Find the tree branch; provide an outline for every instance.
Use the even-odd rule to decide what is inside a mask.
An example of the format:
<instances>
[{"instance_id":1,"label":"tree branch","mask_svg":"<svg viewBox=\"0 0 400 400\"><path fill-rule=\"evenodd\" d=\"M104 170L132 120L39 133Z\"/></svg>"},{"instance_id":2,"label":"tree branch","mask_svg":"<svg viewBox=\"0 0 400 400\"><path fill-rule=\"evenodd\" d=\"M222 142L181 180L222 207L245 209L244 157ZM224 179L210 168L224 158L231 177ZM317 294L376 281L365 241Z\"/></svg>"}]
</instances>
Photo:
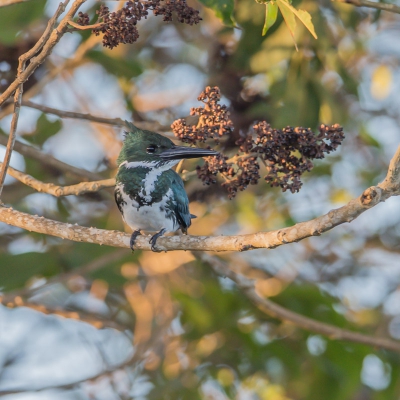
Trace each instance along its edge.
<instances>
[{"instance_id":1,"label":"tree branch","mask_svg":"<svg viewBox=\"0 0 400 400\"><path fill-rule=\"evenodd\" d=\"M56 315L65 318L73 319L88 323L92 325L98 329L106 327L112 328L118 330L122 332L126 330L128 326L99 315L93 316L93 313L81 310L77 310L65 309L61 307L52 307L48 305L39 304L35 303L24 302L19 297L19 300L5 304L3 304L9 308L21 307L21 306L36 310L44 314L51 315Z\"/></svg>"},{"instance_id":2,"label":"tree branch","mask_svg":"<svg viewBox=\"0 0 400 400\"><path fill-rule=\"evenodd\" d=\"M376 187L371 187L364 192L362 196L351 201L346 205L338 209L333 210L322 216L306 222L302 222L290 227L275 231L233 236L173 236L160 238L157 242L158 251L186 250L217 251L243 251L260 248L271 249L282 245L299 241L311 236L317 236L343 223L352 221L365 211L384 200L384 197L379 195L380 190ZM130 235L119 231L111 231L85 227L60 222L24 213L2 206L0 210L0 221L31 231L80 242L85 242L111 246L129 248ZM148 236L138 236L134 247L141 250L151 250L148 241Z\"/></svg>"},{"instance_id":3,"label":"tree branch","mask_svg":"<svg viewBox=\"0 0 400 400\"><path fill-rule=\"evenodd\" d=\"M18 123L19 116L21 104L23 90L23 86L21 83L18 87L15 93L14 100L14 110L11 125L9 136L6 148L6 151L3 162L1 163L0 170L0 203L1 201L1 196L4 184L5 179L9 165L16 138L16 131Z\"/></svg>"},{"instance_id":4,"label":"tree branch","mask_svg":"<svg viewBox=\"0 0 400 400\"><path fill-rule=\"evenodd\" d=\"M299 223L293 226L269 232L260 232L253 234L230 236L190 236L186 235L167 237L161 237L157 242L158 251L187 250L216 251L243 251L260 248L271 249L286 244L300 241L311 236L318 236L345 222L350 222L369 209L391 197L400 194L399 182L400 178L400 145L390 163L389 170L385 179L380 185L371 187L365 190L361 196L352 200L344 206L330 211L326 214L311 220ZM110 231L68 224L24 213L2 206L0 210L0 221L31 231L46 234L80 242L85 242L118 247L129 247L130 235L117 231ZM135 245L137 249L150 250L150 246L148 242L148 237L139 236Z\"/></svg>"},{"instance_id":5,"label":"tree branch","mask_svg":"<svg viewBox=\"0 0 400 400\"><path fill-rule=\"evenodd\" d=\"M106 24L102 23L99 23L91 25L80 25L72 20L70 20L69 19L68 24L74 27L75 29L80 30L89 30L93 29L100 28Z\"/></svg>"},{"instance_id":6,"label":"tree branch","mask_svg":"<svg viewBox=\"0 0 400 400\"><path fill-rule=\"evenodd\" d=\"M24 74L26 68L26 64L28 60L32 61L30 65L32 64L33 57L39 52L40 52L50 38L51 32L55 25L58 17L63 13L69 0L66 0L65 3L60 3L53 17L50 19L44 32L32 49L25 53L19 57L19 62L16 81L20 83L17 85L14 97L14 109L8 141L6 149L6 152L3 163L0 170L0 199L4 183L5 178L10 161L16 138L16 133L22 98L24 81L18 79Z\"/></svg>"},{"instance_id":7,"label":"tree branch","mask_svg":"<svg viewBox=\"0 0 400 400\"><path fill-rule=\"evenodd\" d=\"M256 286L257 281L238 273L216 257L204 253L199 256L203 261L207 262L218 275L232 279L251 301L264 313L274 318L284 321L288 321L305 330L324 335L334 340L342 340L365 344L398 352L400 352L400 343L390 339L374 337L347 330L303 316L287 309L266 298L262 297L257 293Z\"/></svg>"},{"instance_id":8,"label":"tree branch","mask_svg":"<svg viewBox=\"0 0 400 400\"><path fill-rule=\"evenodd\" d=\"M333 0L341 3L345 3L350 4L354 6L361 7L365 7L391 12L400 14L400 7L394 4L390 4L379 2L374 2L366 0Z\"/></svg>"},{"instance_id":9,"label":"tree branch","mask_svg":"<svg viewBox=\"0 0 400 400\"><path fill-rule=\"evenodd\" d=\"M82 169L72 166L61 161L55 158L49 154L44 153L34 147L21 142L16 139L14 146L15 151L19 153L24 156L32 158L42 163L43 164L64 172L70 173L78 177L86 179L95 180L99 180L102 178L101 175ZM0 145L7 145L8 138L6 135L0 134Z\"/></svg>"},{"instance_id":10,"label":"tree branch","mask_svg":"<svg viewBox=\"0 0 400 400\"><path fill-rule=\"evenodd\" d=\"M96 192L104 188L107 188L115 186L115 179L113 178L96 181L86 182L82 182L74 185L66 186L59 186L52 183L45 183L38 180L31 176L9 166L8 170L8 174L28 186L38 191L50 194L56 197L74 195L78 196L87 193Z\"/></svg>"},{"instance_id":11,"label":"tree branch","mask_svg":"<svg viewBox=\"0 0 400 400\"><path fill-rule=\"evenodd\" d=\"M57 66L51 65L50 68L43 77L32 86L24 95L25 100L29 99L39 94L44 87L50 84L52 80L58 76L62 72L71 69L81 64L82 60L86 53L100 42L101 42L101 38L93 35L90 35L88 39L81 43L76 50L72 58L68 59L64 62ZM9 106L7 105L0 110L0 119L1 119L10 114Z\"/></svg>"},{"instance_id":12,"label":"tree branch","mask_svg":"<svg viewBox=\"0 0 400 400\"><path fill-rule=\"evenodd\" d=\"M40 39L38 43L33 49L26 53L26 55L30 55L30 62L26 69L22 73L17 75L17 77L0 96L0 106L14 93L18 86L26 82L33 73L45 60L51 53L55 45L57 44L68 28L68 22L75 14L81 5L87 1L85 0L75 0L70 9L59 24L57 28L53 29L51 33L46 38L44 34ZM69 1L70 0L66 0L62 7L64 8ZM37 56L33 57L39 50L40 52ZM42 38L47 39L42 41ZM35 52L32 51L36 48Z\"/></svg>"},{"instance_id":13,"label":"tree branch","mask_svg":"<svg viewBox=\"0 0 400 400\"><path fill-rule=\"evenodd\" d=\"M90 115L92 114L74 112L64 111L42 105L37 104L28 100L26 101L22 101L22 105L39 110L45 113L56 115L62 118L66 118L79 119L100 123L114 126L127 127L125 122L120 118L116 118L112 119L110 118L106 118Z\"/></svg>"}]
</instances>

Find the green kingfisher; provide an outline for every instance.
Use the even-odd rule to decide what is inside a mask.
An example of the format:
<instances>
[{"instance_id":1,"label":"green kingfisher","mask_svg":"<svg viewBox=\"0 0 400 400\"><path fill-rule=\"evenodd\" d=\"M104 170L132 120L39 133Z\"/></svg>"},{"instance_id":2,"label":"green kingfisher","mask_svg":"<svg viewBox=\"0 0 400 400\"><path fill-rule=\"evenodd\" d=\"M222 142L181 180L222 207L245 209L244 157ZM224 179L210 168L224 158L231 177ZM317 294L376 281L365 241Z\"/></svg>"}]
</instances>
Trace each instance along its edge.
<instances>
[{"instance_id":1,"label":"green kingfisher","mask_svg":"<svg viewBox=\"0 0 400 400\"><path fill-rule=\"evenodd\" d=\"M206 156L218 155L217 151L192 147L177 146L169 139L154 132L140 129L127 121L129 132L125 132L125 137L122 149L117 160L118 170L116 177L115 200L124 220L133 230L130 241L130 246L133 252L136 238L142 231L157 232L150 238L151 250L157 251L155 247L157 239L165 233L174 232L180 229L185 235L191 224L191 219L196 217L189 212L189 202L181 177L171 168L181 160Z\"/></svg>"}]
</instances>

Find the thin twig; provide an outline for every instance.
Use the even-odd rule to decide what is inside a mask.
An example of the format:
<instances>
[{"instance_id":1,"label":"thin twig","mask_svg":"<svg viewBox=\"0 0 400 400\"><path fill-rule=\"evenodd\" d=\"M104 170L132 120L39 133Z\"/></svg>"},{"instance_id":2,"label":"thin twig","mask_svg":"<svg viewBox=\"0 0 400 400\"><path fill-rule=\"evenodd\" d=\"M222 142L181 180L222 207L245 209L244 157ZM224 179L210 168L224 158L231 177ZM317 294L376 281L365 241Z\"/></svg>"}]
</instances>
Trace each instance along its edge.
<instances>
[{"instance_id":1,"label":"thin twig","mask_svg":"<svg viewBox=\"0 0 400 400\"><path fill-rule=\"evenodd\" d=\"M69 173L75 176L86 179L93 180L99 180L102 178L101 175L79 168L72 166L61 161L55 158L51 154L44 153L34 147L21 142L16 139L14 146L14 150L24 156L29 157L38 161L43 164L64 172ZM8 137L0 133L0 145L7 145Z\"/></svg>"},{"instance_id":2,"label":"thin twig","mask_svg":"<svg viewBox=\"0 0 400 400\"><path fill-rule=\"evenodd\" d=\"M16 137L16 133L22 98L24 81L21 80L17 86L14 97L14 109L8 141L6 149L6 152L3 163L0 169L0 199L4 183L5 178L10 161ZM49 38L59 16L64 12L65 8L69 1L67 0L65 2L60 4L52 18L50 19L44 32L32 49L25 53L19 57L19 62L16 82L23 75L26 69L26 63L33 58L36 54L42 50Z\"/></svg>"},{"instance_id":3,"label":"thin twig","mask_svg":"<svg viewBox=\"0 0 400 400\"><path fill-rule=\"evenodd\" d=\"M256 306L264 313L274 318L284 321L288 321L305 330L324 335L332 339L349 341L400 352L400 343L388 338L384 338L374 337L336 327L336 326L314 320L289 310L281 306L266 298L261 297L257 292L256 287L256 281L236 272L233 268L229 267L217 257L203 253L199 256L203 261L207 262L218 275L232 279L237 285Z\"/></svg>"},{"instance_id":4,"label":"thin twig","mask_svg":"<svg viewBox=\"0 0 400 400\"><path fill-rule=\"evenodd\" d=\"M331 0L337 2L349 4L359 7L365 7L391 12L400 14L400 7L394 4L390 4L379 2L374 2L366 0Z\"/></svg>"},{"instance_id":5,"label":"thin twig","mask_svg":"<svg viewBox=\"0 0 400 400\"><path fill-rule=\"evenodd\" d=\"M37 104L32 102L28 100L29 101L22 101L22 105L39 110L45 113L56 115L62 118L66 118L79 119L115 126L126 127L126 122L120 118L107 118L95 116L87 113L80 113L76 112L64 111L42 105Z\"/></svg>"},{"instance_id":6,"label":"thin twig","mask_svg":"<svg viewBox=\"0 0 400 400\"><path fill-rule=\"evenodd\" d=\"M75 14L82 4L86 2L86 0L75 0L71 7L63 19L62 19L57 28L54 29L49 36L47 41L42 47L40 53L36 56L31 58L29 64L24 71L20 74L16 78L3 93L0 97L0 106L17 90L18 86L26 82L33 73L45 60L51 53L55 45L57 44L68 28L68 22ZM69 1L70 0L65 0L64 7Z\"/></svg>"},{"instance_id":7,"label":"thin twig","mask_svg":"<svg viewBox=\"0 0 400 400\"><path fill-rule=\"evenodd\" d=\"M182 180L185 181L189 180L192 177L197 175L197 171L196 170L190 171L188 171L184 170L186 171L182 171L181 176Z\"/></svg>"},{"instance_id":8,"label":"thin twig","mask_svg":"<svg viewBox=\"0 0 400 400\"><path fill-rule=\"evenodd\" d=\"M69 20L68 23L72 26L78 30L87 30L100 28L105 25L104 23L100 23L89 25L80 25L72 20Z\"/></svg>"},{"instance_id":9,"label":"thin twig","mask_svg":"<svg viewBox=\"0 0 400 400\"><path fill-rule=\"evenodd\" d=\"M8 170L8 174L28 186L38 191L50 194L56 197L75 195L78 196L87 193L96 192L104 188L107 188L115 186L115 178L113 178L95 181L83 182L74 185L66 186L61 186L50 183L45 183L38 180L31 176L9 166Z\"/></svg>"},{"instance_id":10,"label":"thin twig","mask_svg":"<svg viewBox=\"0 0 400 400\"><path fill-rule=\"evenodd\" d=\"M183 164L185 160L183 158L182 161L181 159L176 167L175 171L176 173L180 173L183 167Z\"/></svg>"},{"instance_id":11,"label":"thin twig","mask_svg":"<svg viewBox=\"0 0 400 400\"><path fill-rule=\"evenodd\" d=\"M128 327L105 317L99 315L93 316L93 313L81 310L77 310L65 309L60 306L58 307L54 307L47 305L31 303L27 302L23 302L19 299L18 303L10 302L4 305L10 308L22 306L36 310L45 314L52 315L56 315L65 318L73 319L88 323L99 329L102 328L107 327L122 331L126 330Z\"/></svg>"},{"instance_id":12,"label":"thin twig","mask_svg":"<svg viewBox=\"0 0 400 400\"><path fill-rule=\"evenodd\" d=\"M57 77L61 72L80 65L84 56L90 50L100 42L101 38L98 36L91 35L88 39L81 43L75 52L72 59L68 59L63 63L57 66L52 68L33 86L25 92L23 101L31 98L37 95L45 86L49 85L52 80ZM0 109L0 120L11 113L8 105Z\"/></svg>"},{"instance_id":13,"label":"thin twig","mask_svg":"<svg viewBox=\"0 0 400 400\"><path fill-rule=\"evenodd\" d=\"M9 136L6 148L6 151L3 162L1 163L0 170L0 204L1 202L1 196L4 184L5 179L11 158L12 152L13 151L16 138L16 133L18 122L21 104L23 89L23 84L18 86L18 87L15 93L14 100L14 110L11 125Z\"/></svg>"},{"instance_id":14,"label":"thin twig","mask_svg":"<svg viewBox=\"0 0 400 400\"><path fill-rule=\"evenodd\" d=\"M39 110L45 113L56 115L62 118L80 119L103 124L122 127L127 128L126 122L120 118L106 118L97 116L87 113L72 112L68 111L60 110L50 107L34 103L28 100L22 100L22 106L25 106ZM165 126L155 122L134 121L134 124L141 129L147 130L160 131L169 131L172 129L168 126Z\"/></svg>"}]
</instances>

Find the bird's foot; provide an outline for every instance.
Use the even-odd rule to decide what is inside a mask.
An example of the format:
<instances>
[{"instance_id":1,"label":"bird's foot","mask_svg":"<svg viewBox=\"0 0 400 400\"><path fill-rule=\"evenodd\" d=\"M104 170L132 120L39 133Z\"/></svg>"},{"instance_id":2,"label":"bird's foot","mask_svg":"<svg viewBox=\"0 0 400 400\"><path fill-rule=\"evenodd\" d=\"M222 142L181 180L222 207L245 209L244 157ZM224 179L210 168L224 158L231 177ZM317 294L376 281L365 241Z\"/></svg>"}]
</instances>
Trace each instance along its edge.
<instances>
[{"instance_id":1,"label":"bird's foot","mask_svg":"<svg viewBox=\"0 0 400 400\"><path fill-rule=\"evenodd\" d=\"M157 250L155 247L157 239L162 236L163 236L166 231L166 229L164 228L159 231L159 232L155 234L150 238L149 242L151 245L151 250L154 252L161 252L161 250Z\"/></svg>"},{"instance_id":2,"label":"bird's foot","mask_svg":"<svg viewBox=\"0 0 400 400\"><path fill-rule=\"evenodd\" d=\"M130 247L132 251L133 253L134 251L134 245L136 240L139 235L141 235L140 229L138 229L134 231L133 232L130 239Z\"/></svg>"}]
</instances>

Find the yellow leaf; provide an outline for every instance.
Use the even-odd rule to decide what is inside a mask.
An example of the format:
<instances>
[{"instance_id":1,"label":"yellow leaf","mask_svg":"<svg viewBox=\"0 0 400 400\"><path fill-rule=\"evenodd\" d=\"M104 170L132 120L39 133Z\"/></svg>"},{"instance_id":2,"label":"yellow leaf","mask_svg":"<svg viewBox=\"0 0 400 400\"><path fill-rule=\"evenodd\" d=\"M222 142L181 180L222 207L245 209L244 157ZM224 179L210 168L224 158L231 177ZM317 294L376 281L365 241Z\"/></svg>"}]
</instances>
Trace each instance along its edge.
<instances>
[{"instance_id":1,"label":"yellow leaf","mask_svg":"<svg viewBox=\"0 0 400 400\"><path fill-rule=\"evenodd\" d=\"M294 34L296 26L296 22L295 17L293 11L285 7L289 6L292 7L284 0L277 0L277 4L281 12L287 26L292 37L297 51L298 51L297 45L295 41Z\"/></svg>"},{"instance_id":2,"label":"yellow leaf","mask_svg":"<svg viewBox=\"0 0 400 400\"><path fill-rule=\"evenodd\" d=\"M316 40L317 38L315 31L314 26L311 19L311 15L306 11L302 10L298 10L291 5L287 0L277 0L277 3L285 21L294 39L294 32L296 25L295 16L300 20L313 36Z\"/></svg>"},{"instance_id":3,"label":"yellow leaf","mask_svg":"<svg viewBox=\"0 0 400 400\"><path fill-rule=\"evenodd\" d=\"M309 31L316 40L317 38L317 36L315 32L314 26L311 19L311 15L306 11L302 10L297 10L295 9L291 6L293 9L294 14L296 15L303 24Z\"/></svg>"}]
</instances>

